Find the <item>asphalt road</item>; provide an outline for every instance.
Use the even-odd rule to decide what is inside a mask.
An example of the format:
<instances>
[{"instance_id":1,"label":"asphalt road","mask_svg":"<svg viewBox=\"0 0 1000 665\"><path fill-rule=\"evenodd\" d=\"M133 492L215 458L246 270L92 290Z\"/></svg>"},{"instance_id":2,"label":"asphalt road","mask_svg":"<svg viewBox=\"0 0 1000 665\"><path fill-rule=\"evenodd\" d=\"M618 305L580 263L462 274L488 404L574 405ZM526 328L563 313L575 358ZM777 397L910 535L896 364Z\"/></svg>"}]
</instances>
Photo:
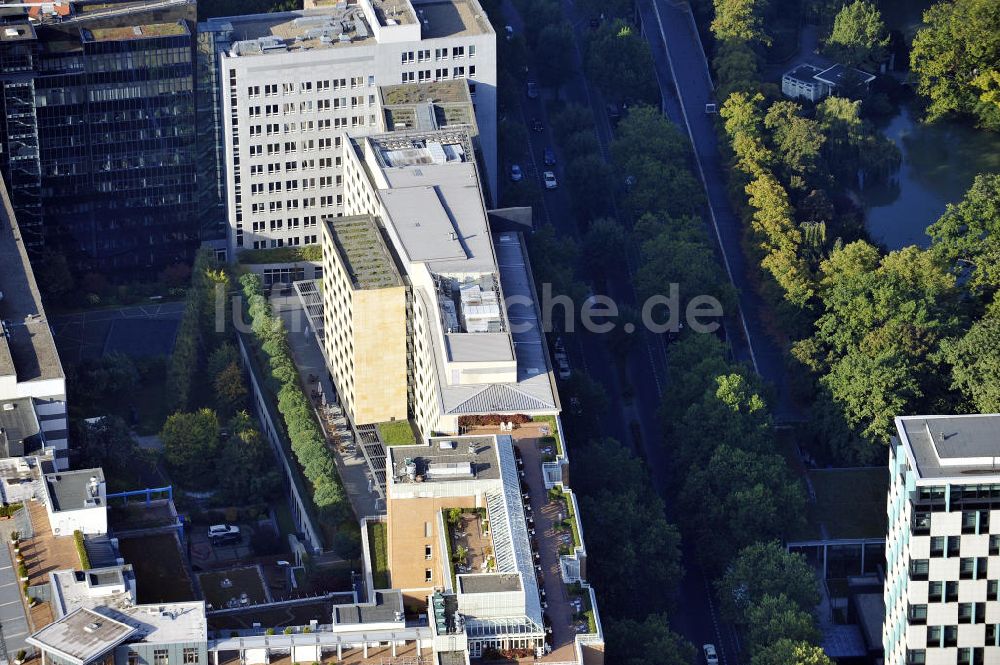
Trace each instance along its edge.
<instances>
[{"instance_id":1,"label":"asphalt road","mask_svg":"<svg viewBox=\"0 0 1000 665\"><path fill-rule=\"evenodd\" d=\"M702 180L707 194L709 217L731 279L739 292L740 317L752 364L756 370L776 391L771 410L777 422L799 421L803 417L790 396L781 346L768 335L762 315L767 309L747 277L756 268L748 265L741 246L743 231L741 222L730 204L726 191L726 178L719 148L714 115L706 113L706 104L722 104L715 96L706 57L686 3L676 3L669 0L637 0L644 25L643 32L650 44L655 58L660 86L670 86L679 99L680 118L675 109L667 108L667 113L691 139L696 159L696 171Z\"/></svg>"},{"instance_id":2,"label":"asphalt road","mask_svg":"<svg viewBox=\"0 0 1000 665\"><path fill-rule=\"evenodd\" d=\"M620 373L604 339L599 334L579 331L565 337L573 368L582 368L604 387L609 399L609 417L605 419L603 433L627 444L646 458L657 490L664 494L671 475L670 458L662 443L663 435L657 415L663 393L667 388L667 354L665 340L647 331L637 332L640 338L631 353L624 372ZM719 649L721 662L730 665L736 664L738 648L734 631L719 622L712 595L692 550L685 547L683 554L687 574L682 584L680 607L673 620L674 627L695 645L715 643ZM529 131L529 154L522 166L526 178L541 177L544 147L553 147L559 163L552 169L561 181L563 155L550 130L542 98L556 94L551 90L543 90L541 98L532 100L522 95L519 109L527 127L533 118L539 118L545 127L543 132ZM604 157L608 159L608 149L613 133L600 93L587 82L583 75L582 59L578 49L575 73L557 92L563 100L592 107L597 123L597 133ZM566 192L561 189L543 192L541 217L553 224L560 236L579 239L580 235ZM635 304L636 298L631 279L636 261L632 255L626 261L628 270L621 278L610 280L607 291L618 303ZM572 2L564 0L564 10L573 24L579 45L587 29L590 16L578 16ZM523 34L523 22L511 4L504 2L504 14L516 33ZM673 106L679 118L681 114L679 100L667 98L664 107ZM529 69L538 70L534 61Z\"/></svg>"}]
</instances>

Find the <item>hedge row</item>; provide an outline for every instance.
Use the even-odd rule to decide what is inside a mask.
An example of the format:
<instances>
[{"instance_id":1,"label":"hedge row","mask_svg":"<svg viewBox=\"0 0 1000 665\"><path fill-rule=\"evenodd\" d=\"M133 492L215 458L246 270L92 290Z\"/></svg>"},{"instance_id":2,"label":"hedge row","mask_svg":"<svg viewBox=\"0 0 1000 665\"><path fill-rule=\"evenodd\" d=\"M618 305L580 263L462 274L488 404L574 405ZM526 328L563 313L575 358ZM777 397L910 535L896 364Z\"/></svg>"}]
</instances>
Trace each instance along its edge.
<instances>
[{"instance_id":1,"label":"hedge row","mask_svg":"<svg viewBox=\"0 0 1000 665\"><path fill-rule=\"evenodd\" d=\"M80 561L81 566L83 570L90 570L91 566L88 554L86 548L84 535L81 530L75 530L73 534L75 544Z\"/></svg>"},{"instance_id":2,"label":"hedge row","mask_svg":"<svg viewBox=\"0 0 1000 665\"><path fill-rule=\"evenodd\" d=\"M251 325L265 369L269 371L269 387L276 391L278 409L284 421L291 447L306 477L312 486L314 504L327 518L338 519L348 514L346 497L337 472L334 458L317 423L311 406L301 386L297 369L293 361L281 320L273 314L271 306L264 294L260 278L252 273L241 276L240 281L251 320Z\"/></svg>"}]
</instances>

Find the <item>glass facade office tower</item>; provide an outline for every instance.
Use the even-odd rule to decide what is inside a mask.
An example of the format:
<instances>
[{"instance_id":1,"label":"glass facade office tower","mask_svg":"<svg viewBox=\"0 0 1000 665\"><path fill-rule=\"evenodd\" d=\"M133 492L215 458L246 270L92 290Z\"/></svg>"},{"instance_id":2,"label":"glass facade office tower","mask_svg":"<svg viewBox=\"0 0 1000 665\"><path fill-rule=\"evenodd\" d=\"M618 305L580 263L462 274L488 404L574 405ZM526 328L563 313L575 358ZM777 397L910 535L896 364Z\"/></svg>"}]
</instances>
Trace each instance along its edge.
<instances>
[{"instance_id":1,"label":"glass facade office tower","mask_svg":"<svg viewBox=\"0 0 1000 665\"><path fill-rule=\"evenodd\" d=\"M173 263L190 260L199 238L197 210L195 131L194 0L162 0L154 2L80 2L59 6L45 14L45 9L0 8L0 102L5 120L1 135L3 172L29 248L37 256L46 248L62 252L78 272L94 271L117 276L140 277Z\"/></svg>"}]
</instances>

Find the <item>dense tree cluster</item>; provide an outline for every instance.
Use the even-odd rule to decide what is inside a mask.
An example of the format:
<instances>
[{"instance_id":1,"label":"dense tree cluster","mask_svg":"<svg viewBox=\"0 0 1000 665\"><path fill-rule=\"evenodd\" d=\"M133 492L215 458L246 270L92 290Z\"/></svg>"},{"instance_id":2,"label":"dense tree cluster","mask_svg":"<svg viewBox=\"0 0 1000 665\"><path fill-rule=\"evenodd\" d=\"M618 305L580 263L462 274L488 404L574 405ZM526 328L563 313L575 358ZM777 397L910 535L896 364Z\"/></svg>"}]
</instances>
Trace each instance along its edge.
<instances>
[{"instance_id":1,"label":"dense tree cluster","mask_svg":"<svg viewBox=\"0 0 1000 665\"><path fill-rule=\"evenodd\" d=\"M994 298L1000 283L1000 252L996 234L1000 219L1000 175L980 175L962 203L951 206L928 231L933 243L927 251L911 247L887 255L868 242L850 192L889 177L898 169L900 154L864 117L863 102L849 97L829 97L815 106L781 99L773 86L759 82L759 39L744 29L730 30L734 16L754 16L733 11L744 6L760 12L762 4L716 1L714 65L720 88L728 96L719 114L731 154L731 192L746 221L748 244L765 277L759 286L791 344L793 367L812 369L797 380L802 397L811 401L810 430L816 443L836 462L877 462L893 429L893 417L900 413L987 410L998 402L987 377L999 366L992 335L996 329ZM988 90L998 59L1000 14L995 3L957 0L932 6L914 43L913 64L932 119L950 113L974 114L986 126L997 111ZM865 0L816 4L815 18L830 25L827 52L848 64L872 67L882 59L887 45L884 26L876 6ZM983 90L972 80L982 75L988 79Z\"/></svg>"},{"instance_id":2,"label":"dense tree cluster","mask_svg":"<svg viewBox=\"0 0 1000 665\"><path fill-rule=\"evenodd\" d=\"M839 190L888 177L898 166L899 154L894 144L879 136L871 124L861 118L859 102L833 96L822 101L811 115L798 103L782 99L769 102L762 93L732 92L720 112L732 152L731 184L734 192L742 186L747 198L736 198L749 221L748 231L760 265L773 282L764 286L769 299L792 330L800 329L814 305L817 293L816 274L820 263L845 240L854 240L861 234L856 209L849 204L833 205L836 200L846 201Z\"/></svg>"},{"instance_id":3,"label":"dense tree cluster","mask_svg":"<svg viewBox=\"0 0 1000 665\"><path fill-rule=\"evenodd\" d=\"M589 38L586 45L585 64L589 78L602 90L607 100L615 104L626 102L630 105L639 103L656 104L660 100L654 64L648 43L635 26L622 19L617 19L602 24Z\"/></svg>"},{"instance_id":4,"label":"dense tree cluster","mask_svg":"<svg viewBox=\"0 0 1000 665\"><path fill-rule=\"evenodd\" d=\"M943 0L931 6L924 14L924 26L916 34L911 53L911 69L916 74L919 92L928 99L927 115L931 121L952 114L971 116L983 127L1000 132L1000 5L994 0Z\"/></svg>"},{"instance_id":5,"label":"dense tree cluster","mask_svg":"<svg viewBox=\"0 0 1000 665\"><path fill-rule=\"evenodd\" d=\"M243 505L270 501L281 495L282 487L281 477L274 464L274 456L268 444L245 411L235 414L224 431L215 412L204 407L196 412L178 412L168 417L160 435L164 446L164 458L176 477L182 479L185 486L200 489L214 488L215 492L213 499L220 505Z\"/></svg>"},{"instance_id":6,"label":"dense tree cluster","mask_svg":"<svg viewBox=\"0 0 1000 665\"><path fill-rule=\"evenodd\" d=\"M222 341L227 332L224 301L219 295L228 289L228 275L215 259L210 250L202 249L196 256L191 275L191 285L186 296L185 307L167 369L167 385L173 409L186 409L191 407L195 398L194 394L195 380L200 368L203 357Z\"/></svg>"},{"instance_id":7,"label":"dense tree cluster","mask_svg":"<svg viewBox=\"0 0 1000 665\"><path fill-rule=\"evenodd\" d=\"M675 465L675 476L680 488L677 501L686 535L694 542L700 558L712 572L724 571L732 551L759 541L780 538L801 525L804 518L805 496L801 486L791 473L783 457L776 454L773 427L764 395L758 380L743 367L726 360L726 347L713 336L691 334L674 343L669 356L672 390L665 396L661 412L666 441Z\"/></svg>"}]
</instances>

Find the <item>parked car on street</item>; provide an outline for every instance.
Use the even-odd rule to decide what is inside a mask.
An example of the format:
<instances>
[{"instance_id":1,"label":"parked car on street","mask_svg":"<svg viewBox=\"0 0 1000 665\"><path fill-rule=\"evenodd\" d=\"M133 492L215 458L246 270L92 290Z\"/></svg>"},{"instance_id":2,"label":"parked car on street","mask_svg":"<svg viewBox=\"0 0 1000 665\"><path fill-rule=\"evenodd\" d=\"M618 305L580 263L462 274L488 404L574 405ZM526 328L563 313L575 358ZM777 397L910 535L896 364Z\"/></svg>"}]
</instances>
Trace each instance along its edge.
<instances>
[{"instance_id":1,"label":"parked car on street","mask_svg":"<svg viewBox=\"0 0 1000 665\"><path fill-rule=\"evenodd\" d=\"M543 174L543 182L546 190L553 190L558 187L558 183L555 174L551 171L545 171Z\"/></svg>"},{"instance_id":2,"label":"parked car on street","mask_svg":"<svg viewBox=\"0 0 1000 665\"><path fill-rule=\"evenodd\" d=\"M706 665L719 665L719 661L716 649L714 644L703 644L703 649Z\"/></svg>"},{"instance_id":3,"label":"parked car on street","mask_svg":"<svg viewBox=\"0 0 1000 665\"><path fill-rule=\"evenodd\" d=\"M541 121L538 117L532 119L532 129L537 132L541 132L544 131L544 126Z\"/></svg>"},{"instance_id":4,"label":"parked car on street","mask_svg":"<svg viewBox=\"0 0 1000 665\"><path fill-rule=\"evenodd\" d=\"M538 98L539 94L537 84L535 81L529 80L526 85L526 94L529 99L534 99Z\"/></svg>"},{"instance_id":5,"label":"parked car on street","mask_svg":"<svg viewBox=\"0 0 1000 665\"><path fill-rule=\"evenodd\" d=\"M556 156L554 150L550 147L546 147L544 150L544 164L547 166L554 166L556 163Z\"/></svg>"},{"instance_id":6,"label":"parked car on street","mask_svg":"<svg viewBox=\"0 0 1000 665\"><path fill-rule=\"evenodd\" d=\"M522 170L520 166L516 164L511 164L510 169L509 177L512 182L517 182L522 180L523 176Z\"/></svg>"}]
</instances>

